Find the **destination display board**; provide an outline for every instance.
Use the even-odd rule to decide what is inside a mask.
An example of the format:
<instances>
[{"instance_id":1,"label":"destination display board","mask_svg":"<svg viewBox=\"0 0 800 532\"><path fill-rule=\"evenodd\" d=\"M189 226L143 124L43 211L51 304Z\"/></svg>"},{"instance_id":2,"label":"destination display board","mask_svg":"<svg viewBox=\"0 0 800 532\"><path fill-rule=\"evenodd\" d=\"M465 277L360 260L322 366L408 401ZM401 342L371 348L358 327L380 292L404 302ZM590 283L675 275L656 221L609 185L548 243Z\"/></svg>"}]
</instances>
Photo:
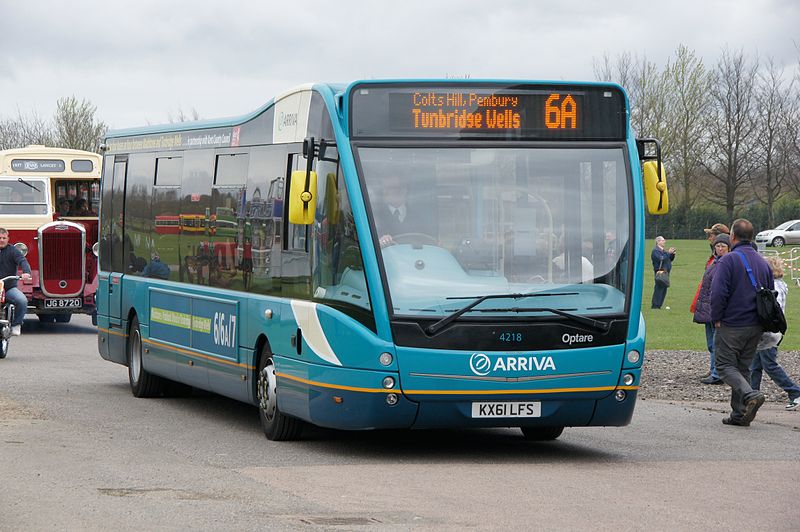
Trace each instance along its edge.
<instances>
[{"instance_id":1,"label":"destination display board","mask_svg":"<svg viewBox=\"0 0 800 532\"><path fill-rule=\"evenodd\" d=\"M404 137L482 138L555 140L566 139L616 140L625 138L626 117L624 96L618 88L612 86L568 85L516 85L510 86L424 85L364 84L351 90L350 113L352 138Z\"/></svg>"}]
</instances>

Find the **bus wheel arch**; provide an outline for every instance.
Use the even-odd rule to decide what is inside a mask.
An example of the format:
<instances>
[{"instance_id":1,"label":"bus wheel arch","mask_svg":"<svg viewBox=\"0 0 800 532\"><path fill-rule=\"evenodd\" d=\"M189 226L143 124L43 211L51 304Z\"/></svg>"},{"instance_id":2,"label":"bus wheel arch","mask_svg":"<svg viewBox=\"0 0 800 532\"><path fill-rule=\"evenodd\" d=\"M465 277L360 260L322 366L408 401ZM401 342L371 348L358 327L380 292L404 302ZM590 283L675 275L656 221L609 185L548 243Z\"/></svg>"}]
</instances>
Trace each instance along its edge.
<instances>
[{"instance_id":1,"label":"bus wheel arch","mask_svg":"<svg viewBox=\"0 0 800 532\"><path fill-rule=\"evenodd\" d=\"M298 439L302 432L304 422L296 418L283 414L280 410L277 403L277 383L273 355L268 342L264 341L260 350L258 360L258 371L256 381L256 398L259 416L265 436L271 441L289 441Z\"/></svg>"},{"instance_id":2,"label":"bus wheel arch","mask_svg":"<svg viewBox=\"0 0 800 532\"><path fill-rule=\"evenodd\" d=\"M142 360L143 350L143 343L137 314L132 310L129 316L128 324L129 323L126 347L126 358L128 366L129 380L131 387L132 394L137 398L159 396L163 394L164 388L164 380L157 376L150 373L144 369Z\"/></svg>"}]
</instances>

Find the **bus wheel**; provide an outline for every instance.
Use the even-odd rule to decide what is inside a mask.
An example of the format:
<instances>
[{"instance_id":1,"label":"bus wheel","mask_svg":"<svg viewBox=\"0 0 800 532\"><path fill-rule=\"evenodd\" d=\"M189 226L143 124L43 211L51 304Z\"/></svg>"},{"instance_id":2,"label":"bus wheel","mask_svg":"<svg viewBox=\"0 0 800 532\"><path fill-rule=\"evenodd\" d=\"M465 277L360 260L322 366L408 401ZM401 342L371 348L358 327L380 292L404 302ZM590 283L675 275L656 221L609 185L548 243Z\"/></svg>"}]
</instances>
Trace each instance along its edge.
<instances>
[{"instance_id":1,"label":"bus wheel","mask_svg":"<svg viewBox=\"0 0 800 532\"><path fill-rule=\"evenodd\" d=\"M70 314L59 314L55 315L55 321L58 323L69 323L71 319L72 315Z\"/></svg>"},{"instance_id":2,"label":"bus wheel","mask_svg":"<svg viewBox=\"0 0 800 532\"><path fill-rule=\"evenodd\" d=\"M269 440L276 441L287 441L299 439L304 424L301 420L282 414L278 408L277 399L277 383L274 364L271 354L265 348L260 357L257 385L257 394L259 415L264 433Z\"/></svg>"},{"instance_id":3,"label":"bus wheel","mask_svg":"<svg viewBox=\"0 0 800 532\"><path fill-rule=\"evenodd\" d=\"M135 397L151 397L161 395L164 388L164 381L159 377L148 372L143 368L142 359L142 342L138 319L133 317L129 333L128 342L128 370L130 383L132 392Z\"/></svg>"},{"instance_id":4,"label":"bus wheel","mask_svg":"<svg viewBox=\"0 0 800 532\"><path fill-rule=\"evenodd\" d=\"M562 433L565 427L521 427L521 430L525 439L529 441L551 441L557 439Z\"/></svg>"}]
</instances>

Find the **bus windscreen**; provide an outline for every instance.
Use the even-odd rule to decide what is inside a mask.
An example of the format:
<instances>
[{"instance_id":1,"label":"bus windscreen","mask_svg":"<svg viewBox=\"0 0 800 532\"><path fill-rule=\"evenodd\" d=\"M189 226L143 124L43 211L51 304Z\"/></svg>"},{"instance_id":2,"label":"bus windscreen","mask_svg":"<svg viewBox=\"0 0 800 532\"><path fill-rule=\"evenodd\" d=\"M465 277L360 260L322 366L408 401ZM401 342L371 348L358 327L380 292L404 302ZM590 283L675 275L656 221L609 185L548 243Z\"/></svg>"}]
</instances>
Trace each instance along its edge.
<instances>
[{"instance_id":1,"label":"bus windscreen","mask_svg":"<svg viewBox=\"0 0 800 532\"><path fill-rule=\"evenodd\" d=\"M464 86L424 85L406 86L399 85L364 84L351 90L351 110L352 138L482 138L508 140L624 140L626 122L624 94L615 86L569 85Z\"/></svg>"}]
</instances>

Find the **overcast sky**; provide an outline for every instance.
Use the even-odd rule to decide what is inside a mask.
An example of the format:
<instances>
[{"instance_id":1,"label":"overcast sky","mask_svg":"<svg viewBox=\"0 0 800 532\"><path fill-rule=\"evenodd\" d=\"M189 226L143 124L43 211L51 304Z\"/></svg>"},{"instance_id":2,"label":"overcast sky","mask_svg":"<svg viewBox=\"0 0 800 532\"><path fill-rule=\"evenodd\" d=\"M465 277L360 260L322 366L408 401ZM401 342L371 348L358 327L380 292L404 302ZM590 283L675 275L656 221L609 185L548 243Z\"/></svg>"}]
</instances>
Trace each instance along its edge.
<instances>
[{"instance_id":1,"label":"overcast sky","mask_svg":"<svg viewBox=\"0 0 800 532\"><path fill-rule=\"evenodd\" d=\"M113 128L162 123L182 110L187 115L196 110L203 119L241 115L258 108L278 93L297 84L319 81L348 82L359 78L454 77L524 79L594 79L593 61L627 52L646 57L661 66L683 43L713 66L723 46L769 57L793 72L800 56L794 42L800 43L800 3L795 0L680 0L665 2L613 1L465 0L367 0L328 2L319 0L263 1L147 0L123 1L0 0L0 118L34 113L50 119L58 98L73 95L96 104L99 118Z\"/></svg>"}]
</instances>

